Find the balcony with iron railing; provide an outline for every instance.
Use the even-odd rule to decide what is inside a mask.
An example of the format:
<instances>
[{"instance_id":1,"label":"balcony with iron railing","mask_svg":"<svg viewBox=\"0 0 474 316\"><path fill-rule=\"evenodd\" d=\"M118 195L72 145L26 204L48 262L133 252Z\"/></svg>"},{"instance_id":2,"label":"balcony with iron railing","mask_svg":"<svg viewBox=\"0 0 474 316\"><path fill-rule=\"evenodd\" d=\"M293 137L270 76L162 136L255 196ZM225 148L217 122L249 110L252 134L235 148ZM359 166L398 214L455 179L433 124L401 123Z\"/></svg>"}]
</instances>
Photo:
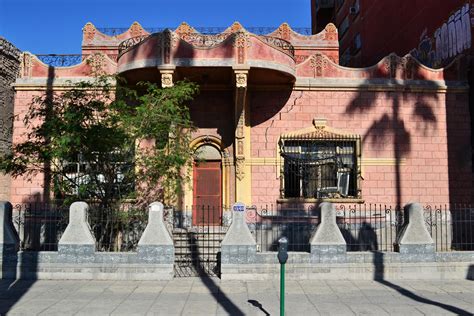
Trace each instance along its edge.
<instances>
[{"instance_id":1,"label":"balcony with iron railing","mask_svg":"<svg viewBox=\"0 0 474 316\"><path fill-rule=\"evenodd\" d=\"M290 42L277 37L267 35L274 32L279 27L245 27L246 31L256 36L262 41L294 58L295 52L294 48ZM217 42L221 41L229 35L224 33L229 29L226 27L192 27L197 32L192 35L193 43L201 47L211 46ZM56 67L70 67L81 63L88 56L84 54L37 54L38 59L49 66ZM163 32L166 30L173 30L173 27L144 27L144 30L151 34L137 36L126 39L119 44L117 48L117 53L113 55L108 54L112 59L117 60L122 54L145 40L154 34ZM113 37L126 32L129 28L115 27L102 27L96 29L101 33ZM302 35L311 35L311 29L304 27L296 27L291 29ZM182 34L185 39L191 38L191 34Z\"/></svg>"}]
</instances>

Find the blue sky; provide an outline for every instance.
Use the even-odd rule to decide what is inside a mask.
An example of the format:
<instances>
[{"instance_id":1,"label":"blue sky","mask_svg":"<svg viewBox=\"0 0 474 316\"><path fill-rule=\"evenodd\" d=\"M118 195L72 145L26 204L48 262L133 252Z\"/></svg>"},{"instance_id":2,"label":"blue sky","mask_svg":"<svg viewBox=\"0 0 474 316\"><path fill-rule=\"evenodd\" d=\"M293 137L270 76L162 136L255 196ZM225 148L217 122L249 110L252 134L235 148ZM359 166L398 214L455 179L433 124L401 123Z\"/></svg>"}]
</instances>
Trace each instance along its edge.
<instances>
[{"instance_id":1,"label":"blue sky","mask_svg":"<svg viewBox=\"0 0 474 316\"><path fill-rule=\"evenodd\" d=\"M88 22L92 22L96 27L128 27L134 20L147 27L178 26L183 20L194 26L216 26L223 27L231 25L235 21L240 21L244 26L277 26L284 22L288 22L292 27L310 27L310 0L183 0L154 0L44 0L0 0L0 35L6 38L22 50L38 54L55 53L80 53L82 27Z\"/></svg>"}]
</instances>

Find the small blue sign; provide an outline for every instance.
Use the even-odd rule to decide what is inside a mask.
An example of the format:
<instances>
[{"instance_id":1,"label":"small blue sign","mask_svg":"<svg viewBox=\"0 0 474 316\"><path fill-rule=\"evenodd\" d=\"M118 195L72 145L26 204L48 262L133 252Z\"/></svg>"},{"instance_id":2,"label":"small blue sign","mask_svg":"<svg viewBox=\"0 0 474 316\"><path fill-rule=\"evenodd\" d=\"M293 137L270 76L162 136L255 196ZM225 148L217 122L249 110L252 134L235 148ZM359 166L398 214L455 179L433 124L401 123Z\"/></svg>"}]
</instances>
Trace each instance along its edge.
<instances>
[{"instance_id":1,"label":"small blue sign","mask_svg":"<svg viewBox=\"0 0 474 316\"><path fill-rule=\"evenodd\" d=\"M245 204L240 202L238 202L233 205L233 211L236 212L244 212L245 210Z\"/></svg>"}]
</instances>

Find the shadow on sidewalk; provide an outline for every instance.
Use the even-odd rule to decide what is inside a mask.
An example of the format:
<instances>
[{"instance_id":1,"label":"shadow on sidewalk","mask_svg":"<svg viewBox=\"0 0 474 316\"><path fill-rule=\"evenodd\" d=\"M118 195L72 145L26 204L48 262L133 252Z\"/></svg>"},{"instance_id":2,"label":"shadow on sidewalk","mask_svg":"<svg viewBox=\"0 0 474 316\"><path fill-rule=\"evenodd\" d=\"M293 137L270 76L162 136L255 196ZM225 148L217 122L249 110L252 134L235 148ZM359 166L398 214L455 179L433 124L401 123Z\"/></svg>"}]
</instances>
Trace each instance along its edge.
<instances>
[{"instance_id":1,"label":"shadow on sidewalk","mask_svg":"<svg viewBox=\"0 0 474 316\"><path fill-rule=\"evenodd\" d=\"M400 294L413 300L424 304L436 306L444 309L447 311L454 313L458 315L473 315L467 311L457 307L428 299L414 293L396 284L390 282L384 279L384 253L378 251L374 251L373 263L375 267L374 276L374 280L386 286L396 290Z\"/></svg>"},{"instance_id":2,"label":"shadow on sidewalk","mask_svg":"<svg viewBox=\"0 0 474 316\"><path fill-rule=\"evenodd\" d=\"M232 301L227 295L220 290L220 288L212 278L207 275L206 269L201 266L201 261L199 249L197 245L197 240L192 237L189 244L191 255L191 261L195 269L198 273L199 277L202 282L208 289L218 304L230 315L236 315L238 316L245 315L243 311L236 305Z\"/></svg>"}]
</instances>

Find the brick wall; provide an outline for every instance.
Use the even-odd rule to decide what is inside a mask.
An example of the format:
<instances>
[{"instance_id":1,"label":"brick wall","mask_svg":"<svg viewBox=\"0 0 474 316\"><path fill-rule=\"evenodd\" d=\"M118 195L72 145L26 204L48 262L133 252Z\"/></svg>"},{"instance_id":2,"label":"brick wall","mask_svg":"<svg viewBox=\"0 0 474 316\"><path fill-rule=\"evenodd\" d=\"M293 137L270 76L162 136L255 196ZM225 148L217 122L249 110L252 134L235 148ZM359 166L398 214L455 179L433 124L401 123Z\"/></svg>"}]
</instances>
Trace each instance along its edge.
<instances>
[{"instance_id":1,"label":"brick wall","mask_svg":"<svg viewBox=\"0 0 474 316\"><path fill-rule=\"evenodd\" d=\"M250 99L252 122L251 140L253 157L266 157L271 158L277 156L277 141L282 133L312 126L312 118L326 118L328 126L348 132L360 134L362 138L363 179L361 183L362 197L367 203L405 203L409 201L418 201L422 203L448 203L451 197L452 202L470 199L470 190L461 188L470 181L469 173L463 175L463 169L456 166L448 168L448 146L446 108L458 114L457 119L453 116L451 125L455 125L459 133L454 132L450 138L451 153L462 147L465 142L469 143L469 121L466 117L467 103L467 95L461 94L402 92L334 91L294 91L290 94L267 92L252 92ZM275 202L279 194L279 183L276 166L252 166L252 188L254 204ZM458 181L447 181L457 177Z\"/></svg>"}]
</instances>

